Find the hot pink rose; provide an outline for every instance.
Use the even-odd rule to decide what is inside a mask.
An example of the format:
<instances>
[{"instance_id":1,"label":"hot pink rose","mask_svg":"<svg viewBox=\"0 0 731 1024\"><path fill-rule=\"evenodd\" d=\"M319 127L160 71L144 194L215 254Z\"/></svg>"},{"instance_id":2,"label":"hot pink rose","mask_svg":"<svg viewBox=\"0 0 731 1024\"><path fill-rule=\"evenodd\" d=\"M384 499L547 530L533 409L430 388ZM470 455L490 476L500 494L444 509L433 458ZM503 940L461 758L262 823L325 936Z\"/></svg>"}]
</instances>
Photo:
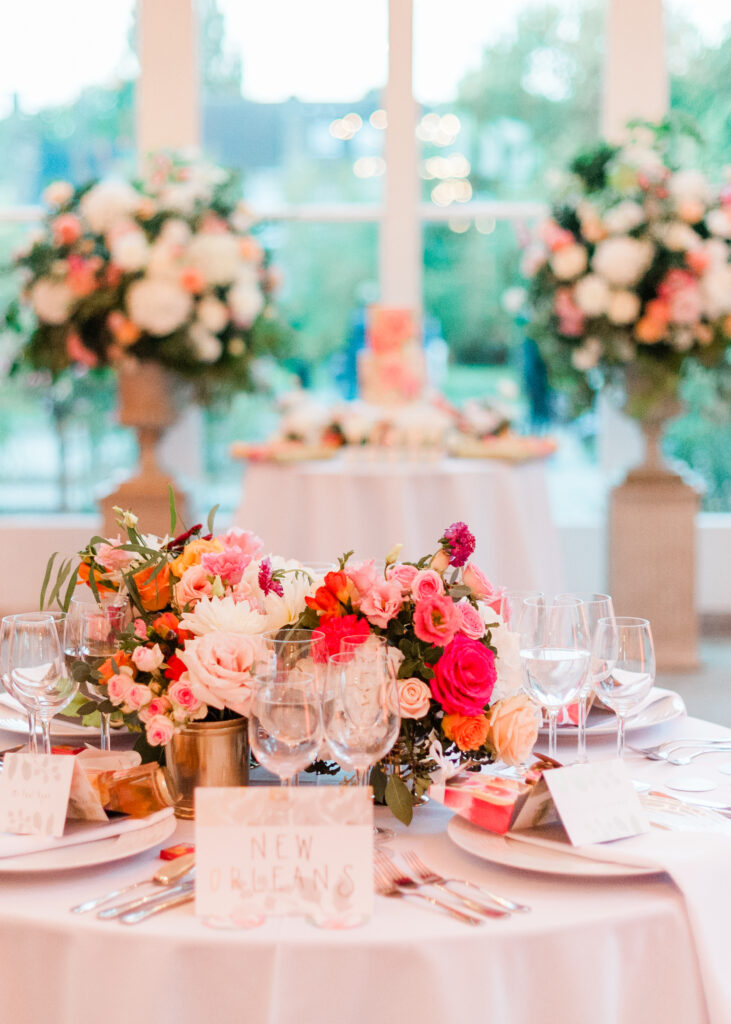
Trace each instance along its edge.
<instances>
[{"instance_id":1,"label":"hot pink rose","mask_svg":"<svg viewBox=\"0 0 731 1024\"><path fill-rule=\"evenodd\" d=\"M209 576L219 576L223 582L233 586L241 581L245 570L253 559L252 555L237 547L228 547L222 552L206 552L201 559L201 566L205 569Z\"/></svg>"},{"instance_id":2,"label":"hot pink rose","mask_svg":"<svg viewBox=\"0 0 731 1024\"><path fill-rule=\"evenodd\" d=\"M165 658L160 646L156 643L152 648L145 646L140 646L133 651L131 656L133 662L138 670L145 672L152 673L161 666Z\"/></svg>"},{"instance_id":3,"label":"hot pink rose","mask_svg":"<svg viewBox=\"0 0 731 1024\"><path fill-rule=\"evenodd\" d=\"M492 652L482 644L459 633L448 646L434 668L435 675L431 682L432 694L447 713L474 716L481 714L488 703L496 680L495 658Z\"/></svg>"},{"instance_id":4,"label":"hot pink rose","mask_svg":"<svg viewBox=\"0 0 731 1024\"><path fill-rule=\"evenodd\" d=\"M384 628L398 613L403 605L403 601L400 584L394 581L385 579L374 584L372 588L363 598L360 605L360 610L372 624Z\"/></svg>"},{"instance_id":5,"label":"hot pink rose","mask_svg":"<svg viewBox=\"0 0 731 1024\"><path fill-rule=\"evenodd\" d=\"M179 609L194 606L202 597L210 597L212 593L212 583L208 572L202 564L196 564L185 570L180 580L175 586L175 601Z\"/></svg>"},{"instance_id":6,"label":"hot pink rose","mask_svg":"<svg viewBox=\"0 0 731 1024\"><path fill-rule=\"evenodd\" d=\"M189 684L193 692L200 700L221 710L227 707L241 715L247 716L253 694L251 680L251 671L253 664L265 655L264 644L260 637L243 634L216 631L188 641L178 655L187 667Z\"/></svg>"},{"instance_id":7,"label":"hot pink rose","mask_svg":"<svg viewBox=\"0 0 731 1024\"><path fill-rule=\"evenodd\" d=\"M482 601L495 611L499 612L503 595L506 590L502 587L495 587L478 566L470 561L463 570L462 579L463 583L469 587L474 597Z\"/></svg>"},{"instance_id":8,"label":"hot pink rose","mask_svg":"<svg viewBox=\"0 0 731 1024\"><path fill-rule=\"evenodd\" d=\"M181 679L170 686L168 690L168 695L171 700L184 709L192 713L200 708L202 702L193 691L192 687L188 683Z\"/></svg>"},{"instance_id":9,"label":"hot pink rose","mask_svg":"<svg viewBox=\"0 0 731 1024\"><path fill-rule=\"evenodd\" d=\"M435 596L440 595L444 593L444 587L441 575L433 569L419 570L412 581L411 592L416 601Z\"/></svg>"},{"instance_id":10,"label":"hot pink rose","mask_svg":"<svg viewBox=\"0 0 731 1024\"><path fill-rule=\"evenodd\" d=\"M361 597L369 592L379 580L379 575L375 566L375 562L373 559L365 561L347 566L345 572L347 577L353 584Z\"/></svg>"},{"instance_id":11,"label":"hot pink rose","mask_svg":"<svg viewBox=\"0 0 731 1024\"><path fill-rule=\"evenodd\" d=\"M117 537L109 543L103 543L99 545L94 559L108 572L119 571L125 570L137 556L134 552L121 550L120 546L122 543L121 537Z\"/></svg>"},{"instance_id":12,"label":"hot pink rose","mask_svg":"<svg viewBox=\"0 0 731 1024\"><path fill-rule=\"evenodd\" d=\"M109 699L115 706L119 706L125 703L126 697L129 691L134 684L132 675L122 670L119 674L112 675L107 682L107 694Z\"/></svg>"},{"instance_id":13,"label":"hot pink rose","mask_svg":"<svg viewBox=\"0 0 731 1024\"><path fill-rule=\"evenodd\" d=\"M146 738L148 743L153 746L163 746L170 742L175 732L175 727L172 721L167 717L163 715L156 715L149 719L145 726Z\"/></svg>"},{"instance_id":14,"label":"hot pink rose","mask_svg":"<svg viewBox=\"0 0 731 1024\"><path fill-rule=\"evenodd\" d=\"M414 611L414 630L418 638L427 643L439 646L445 647L450 643L461 626L461 618L454 603L450 597L443 595L438 595L416 603Z\"/></svg>"},{"instance_id":15,"label":"hot pink rose","mask_svg":"<svg viewBox=\"0 0 731 1024\"><path fill-rule=\"evenodd\" d=\"M397 563L388 567L387 572L388 579L396 581L401 585L402 591L409 592L413 581L419 570L415 566L401 563Z\"/></svg>"},{"instance_id":16,"label":"hot pink rose","mask_svg":"<svg viewBox=\"0 0 731 1024\"><path fill-rule=\"evenodd\" d=\"M472 639L477 640L481 639L485 633L485 625L480 614L474 606L465 600L460 602L456 607L461 617L461 621L460 632Z\"/></svg>"},{"instance_id":17,"label":"hot pink rose","mask_svg":"<svg viewBox=\"0 0 731 1024\"><path fill-rule=\"evenodd\" d=\"M223 535L216 538L227 548L238 548L245 554L255 557L264 547L264 542L255 534L251 531L243 530L234 526Z\"/></svg>"},{"instance_id":18,"label":"hot pink rose","mask_svg":"<svg viewBox=\"0 0 731 1024\"><path fill-rule=\"evenodd\" d=\"M398 680L399 706L402 718L420 719L426 715L430 707L431 691L425 683L417 678L413 677L405 679Z\"/></svg>"}]
</instances>

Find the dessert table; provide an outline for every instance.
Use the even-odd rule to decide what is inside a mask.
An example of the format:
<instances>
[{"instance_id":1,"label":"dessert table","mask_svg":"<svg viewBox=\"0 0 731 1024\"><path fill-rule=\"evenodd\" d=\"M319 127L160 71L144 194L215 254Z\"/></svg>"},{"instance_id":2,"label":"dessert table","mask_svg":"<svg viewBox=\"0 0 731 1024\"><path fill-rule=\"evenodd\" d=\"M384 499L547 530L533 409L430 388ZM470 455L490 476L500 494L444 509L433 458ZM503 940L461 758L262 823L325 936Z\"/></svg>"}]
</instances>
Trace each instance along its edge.
<instances>
[{"instance_id":1,"label":"dessert table","mask_svg":"<svg viewBox=\"0 0 731 1024\"><path fill-rule=\"evenodd\" d=\"M164 1022L235 1024L371 1024L375 1021L438 1024L458 1020L491 1020L506 1024L656 1024L705 1024L709 1021L697 955L690 934L683 897L667 875L614 878L591 878L530 872L487 862L459 849L445 833L451 812L433 802L417 810L410 830L396 824L399 835L389 850L415 849L428 866L472 880L532 906L532 912L469 927L411 901L376 897L374 918L363 927L345 931L321 930L295 918L272 919L252 930L218 930L195 918L189 904L132 927L67 913L72 904L150 875L159 864L157 849L105 867L0 877L0 1020L9 1024L34 1024L51 1020L58 1024L128 1024L139 1017ZM658 787L671 776L712 776L718 784L711 798L731 804L731 777L718 771L731 757L728 753L707 756L685 769L629 755L631 776ZM674 735L725 736L728 730L694 719L678 719L632 734L629 743L655 743ZM613 757L613 736L594 736L590 742L590 757ZM179 823L176 837L191 837L192 823ZM12 734L0 734L0 748L18 741ZM574 742L564 741L562 753L570 761ZM377 819L395 824L385 810L377 809Z\"/></svg>"},{"instance_id":2,"label":"dessert table","mask_svg":"<svg viewBox=\"0 0 731 1024\"><path fill-rule=\"evenodd\" d=\"M477 538L475 560L490 578L509 588L556 591L562 588L558 533L551 515L544 462L537 460L515 465L492 460L427 457L409 459L366 452L340 454L329 459L284 463L250 462L245 471L243 496L234 518L235 525L259 533L267 549L306 561L331 561L347 550L354 549L356 558L383 558L396 542L405 542L402 559L418 558L431 549L447 525L457 520L466 521Z\"/></svg>"}]
</instances>

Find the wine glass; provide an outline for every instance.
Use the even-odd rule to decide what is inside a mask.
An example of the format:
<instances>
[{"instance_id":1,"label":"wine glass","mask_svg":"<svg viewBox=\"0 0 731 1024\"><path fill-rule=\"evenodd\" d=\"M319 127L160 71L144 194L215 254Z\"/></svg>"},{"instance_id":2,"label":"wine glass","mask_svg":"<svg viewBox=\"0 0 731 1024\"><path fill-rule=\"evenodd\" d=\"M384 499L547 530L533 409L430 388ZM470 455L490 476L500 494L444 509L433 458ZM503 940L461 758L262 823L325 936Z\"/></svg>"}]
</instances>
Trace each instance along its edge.
<instances>
[{"instance_id":1,"label":"wine glass","mask_svg":"<svg viewBox=\"0 0 731 1024\"><path fill-rule=\"evenodd\" d=\"M581 601L591 648L600 618L614 618L614 610L611 596L598 593L569 593L557 595L556 599L574 598ZM592 660L587 678L578 699L578 712L577 729L578 733L577 748L577 763L587 763L586 736L586 726L589 698L592 692L595 680L594 665Z\"/></svg>"},{"instance_id":2,"label":"wine glass","mask_svg":"<svg viewBox=\"0 0 731 1024\"><path fill-rule=\"evenodd\" d=\"M363 646L355 652L342 652L330 657L326 692L323 703L324 732L332 751L341 767L355 771L358 786L367 786L371 767L389 752L398 738L400 727L399 701L395 675L385 647L377 646L364 657L360 656ZM395 834L392 830L376 827L373 832L376 839L383 841L393 838Z\"/></svg>"},{"instance_id":3,"label":"wine glass","mask_svg":"<svg viewBox=\"0 0 731 1024\"><path fill-rule=\"evenodd\" d=\"M9 695L21 705L27 716L28 728L28 745L30 752L34 753L38 752L37 737L37 726L34 706L30 703L18 700L11 687L10 674L10 643L13 625L16 617L15 615L4 616L0 624L0 682Z\"/></svg>"},{"instance_id":4,"label":"wine glass","mask_svg":"<svg viewBox=\"0 0 731 1024\"><path fill-rule=\"evenodd\" d=\"M608 617L599 620L592 648L592 660L595 690L605 704L615 712L618 724L617 735L617 756L623 758L626 720L629 714L636 710L649 693L654 683L656 667L654 645L650 624L648 620L632 617Z\"/></svg>"},{"instance_id":5,"label":"wine glass","mask_svg":"<svg viewBox=\"0 0 731 1024\"><path fill-rule=\"evenodd\" d=\"M296 774L313 761L317 753L322 734L320 699L314 677L298 671L274 671L254 678L255 690L249 715L249 738L252 751L259 762L279 777L281 786L291 786Z\"/></svg>"},{"instance_id":6,"label":"wine glass","mask_svg":"<svg viewBox=\"0 0 731 1024\"><path fill-rule=\"evenodd\" d=\"M557 718L560 710L575 700L581 691L589 669L590 653L588 632L580 600L565 598L550 603L534 600L526 600L521 620L520 639L520 654L523 671L523 687L547 712L549 723L549 756L555 759L557 751Z\"/></svg>"},{"instance_id":7,"label":"wine glass","mask_svg":"<svg viewBox=\"0 0 731 1024\"><path fill-rule=\"evenodd\" d=\"M501 597L500 606L500 617L509 631L519 633L521 620L525 610L525 601L545 602L544 592L525 590L506 590Z\"/></svg>"},{"instance_id":8,"label":"wine glass","mask_svg":"<svg viewBox=\"0 0 731 1024\"><path fill-rule=\"evenodd\" d=\"M260 635L264 642L267 654L266 663L273 669L282 671L291 670L297 667L306 673L315 676L316 681L327 662L328 654L325 634L318 630L313 630L285 627L279 630L265 632Z\"/></svg>"},{"instance_id":9,"label":"wine glass","mask_svg":"<svg viewBox=\"0 0 731 1024\"><path fill-rule=\"evenodd\" d=\"M79 687L64 670L63 652L56 622L52 616L44 613L28 613L13 616L12 624L6 634L8 676L10 691L23 706L32 708L41 726L43 753L51 754L50 723L55 714L68 704Z\"/></svg>"},{"instance_id":10,"label":"wine glass","mask_svg":"<svg viewBox=\"0 0 731 1024\"><path fill-rule=\"evenodd\" d=\"M113 599L102 600L100 604L77 597L72 598L66 620L64 634L64 655L69 666L76 660L81 660L96 670L117 652L117 641L119 634L128 622L129 608L127 600L116 595ZM100 744L102 751L111 749L110 732L111 712L100 711ZM92 702L101 703L105 697L90 683L82 683L82 691Z\"/></svg>"},{"instance_id":11,"label":"wine glass","mask_svg":"<svg viewBox=\"0 0 731 1024\"><path fill-rule=\"evenodd\" d=\"M378 656L378 651L387 654L387 642L386 637L370 633L366 634L356 634L343 637L340 642L340 653L346 654L352 657L361 657Z\"/></svg>"}]
</instances>

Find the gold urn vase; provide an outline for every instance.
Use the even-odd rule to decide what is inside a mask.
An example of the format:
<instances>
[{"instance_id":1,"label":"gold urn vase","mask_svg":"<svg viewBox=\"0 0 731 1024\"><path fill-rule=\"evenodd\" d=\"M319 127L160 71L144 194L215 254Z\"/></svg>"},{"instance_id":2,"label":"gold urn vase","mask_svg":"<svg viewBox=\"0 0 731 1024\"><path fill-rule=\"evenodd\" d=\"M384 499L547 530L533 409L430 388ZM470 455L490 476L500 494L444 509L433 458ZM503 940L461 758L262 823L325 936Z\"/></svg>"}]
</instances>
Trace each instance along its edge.
<instances>
[{"instance_id":1,"label":"gold urn vase","mask_svg":"<svg viewBox=\"0 0 731 1024\"><path fill-rule=\"evenodd\" d=\"M235 787L248 785L249 766L248 721L244 717L220 722L193 722L177 732L165 748L166 765L165 770L168 788L173 799L176 817L192 819L194 815L194 791L196 787Z\"/></svg>"}]
</instances>

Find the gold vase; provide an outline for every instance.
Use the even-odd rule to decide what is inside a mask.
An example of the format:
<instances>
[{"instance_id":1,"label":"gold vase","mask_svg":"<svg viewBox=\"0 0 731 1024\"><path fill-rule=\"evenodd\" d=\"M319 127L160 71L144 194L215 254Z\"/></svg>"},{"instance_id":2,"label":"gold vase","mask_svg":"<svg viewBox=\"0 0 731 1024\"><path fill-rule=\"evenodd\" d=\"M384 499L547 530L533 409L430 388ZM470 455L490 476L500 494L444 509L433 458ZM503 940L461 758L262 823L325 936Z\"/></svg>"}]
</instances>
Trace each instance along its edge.
<instances>
[{"instance_id":1,"label":"gold vase","mask_svg":"<svg viewBox=\"0 0 731 1024\"><path fill-rule=\"evenodd\" d=\"M196 787L229 786L248 786L249 751L247 726L247 719L240 718L219 722L194 722L177 732L165 748L167 784L174 802L175 815L180 818L192 819L194 815L194 791Z\"/></svg>"}]
</instances>

